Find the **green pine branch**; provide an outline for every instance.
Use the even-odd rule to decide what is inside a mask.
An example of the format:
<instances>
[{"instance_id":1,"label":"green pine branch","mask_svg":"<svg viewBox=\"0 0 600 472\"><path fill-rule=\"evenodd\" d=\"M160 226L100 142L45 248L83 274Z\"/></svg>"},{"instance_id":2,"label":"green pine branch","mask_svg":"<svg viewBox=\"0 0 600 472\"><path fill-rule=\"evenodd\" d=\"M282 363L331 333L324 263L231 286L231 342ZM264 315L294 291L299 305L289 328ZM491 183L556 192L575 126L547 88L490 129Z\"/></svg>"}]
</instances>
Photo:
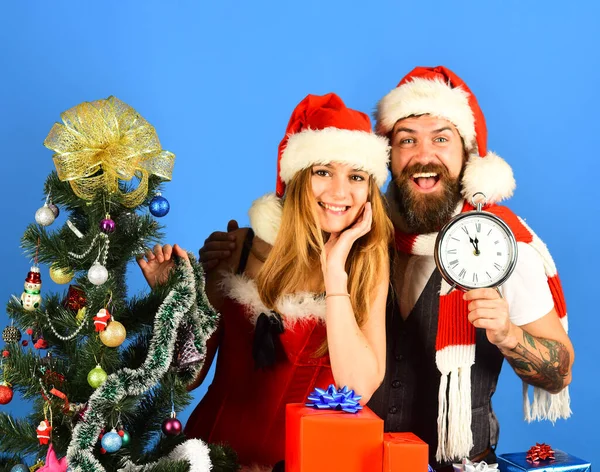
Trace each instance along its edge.
<instances>
[{"instance_id":1,"label":"green pine branch","mask_svg":"<svg viewBox=\"0 0 600 472\"><path fill-rule=\"evenodd\" d=\"M0 442L0 453L8 453L23 456L30 454L34 454L38 452L40 447L39 443L36 437L35 427L28 420L15 418L9 414L0 412L0 436L2 439Z\"/></svg>"}]
</instances>

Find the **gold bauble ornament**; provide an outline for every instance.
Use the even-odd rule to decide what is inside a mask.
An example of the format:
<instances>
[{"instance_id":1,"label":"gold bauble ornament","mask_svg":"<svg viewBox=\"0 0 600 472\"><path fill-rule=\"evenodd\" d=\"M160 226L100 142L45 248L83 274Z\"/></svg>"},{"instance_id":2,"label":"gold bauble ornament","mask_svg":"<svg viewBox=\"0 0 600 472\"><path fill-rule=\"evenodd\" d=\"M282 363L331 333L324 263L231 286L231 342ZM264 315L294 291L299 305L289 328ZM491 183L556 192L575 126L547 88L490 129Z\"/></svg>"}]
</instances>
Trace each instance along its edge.
<instances>
[{"instance_id":1,"label":"gold bauble ornament","mask_svg":"<svg viewBox=\"0 0 600 472\"><path fill-rule=\"evenodd\" d=\"M107 326L105 330L101 331L99 335L102 343L109 347L117 347L121 345L125 340L126 336L126 329L120 322L112 320Z\"/></svg>"},{"instance_id":2,"label":"gold bauble ornament","mask_svg":"<svg viewBox=\"0 0 600 472\"><path fill-rule=\"evenodd\" d=\"M60 284L67 284L72 280L74 276L74 272L69 269L64 269L57 266L53 264L50 269L49 273L50 277L55 283Z\"/></svg>"}]
</instances>

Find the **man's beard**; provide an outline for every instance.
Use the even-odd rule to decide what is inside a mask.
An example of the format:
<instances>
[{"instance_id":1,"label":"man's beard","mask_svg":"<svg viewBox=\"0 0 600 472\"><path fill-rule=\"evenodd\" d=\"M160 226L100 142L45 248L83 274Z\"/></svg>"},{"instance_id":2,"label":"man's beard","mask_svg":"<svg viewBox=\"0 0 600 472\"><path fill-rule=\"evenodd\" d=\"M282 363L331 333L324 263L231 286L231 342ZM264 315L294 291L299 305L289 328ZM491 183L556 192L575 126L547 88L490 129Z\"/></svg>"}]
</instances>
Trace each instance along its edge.
<instances>
[{"instance_id":1,"label":"man's beard","mask_svg":"<svg viewBox=\"0 0 600 472\"><path fill-rule=\"evenodd\" d=\"M393 178L394 190L393 195L408 232L415 234L423 234L437 232L446 224L453 215L458 204L462 200L461 185L464 169L464 164L459 175L456 179L451 178L446 167L435 164L416 164L406 168L397 176ZM424 172L434 172L438 174L439 182L442 188L434 193L428 194L419 194L412 187L412 175Z\"/></svg>"}]
</instances>

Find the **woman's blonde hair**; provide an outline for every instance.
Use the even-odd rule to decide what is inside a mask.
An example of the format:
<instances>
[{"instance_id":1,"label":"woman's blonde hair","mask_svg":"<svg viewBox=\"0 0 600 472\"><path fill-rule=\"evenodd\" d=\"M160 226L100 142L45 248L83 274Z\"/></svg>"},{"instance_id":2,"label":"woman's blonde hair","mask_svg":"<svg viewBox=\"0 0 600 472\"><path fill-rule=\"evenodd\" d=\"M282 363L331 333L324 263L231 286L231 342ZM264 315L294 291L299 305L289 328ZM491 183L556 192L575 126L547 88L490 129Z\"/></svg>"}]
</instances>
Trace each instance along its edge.
<instances>
[{"instance_id":1,"label":"woman's blonde hair","mask_svg":"<svg viewBox=\"0 0 600 472\"><path fill-rule=\"evenodd\" d=\"M317 292L324 292L324 282L321 267L320 256L324 249L324 232L320 229L314 209L314 198L311 181L312 166L297 173L288 184L284 198L280 229L272 249L256 278L257 289L261 299L267 308L274 310L277 299L283 295L307 290L308 282L314 289L314 279L318 277ZM369 176L369 194L368 199L371 203L373 216L371 230L354 243L346 262L346 272L348 276L348 288L353 309L358 326L362 326L368 318L370 303L379 278L380 269L386 266L393 229L382 194ZM327 351L326 342L319 351L319 355Z\"/></svg>"}]
</instances>

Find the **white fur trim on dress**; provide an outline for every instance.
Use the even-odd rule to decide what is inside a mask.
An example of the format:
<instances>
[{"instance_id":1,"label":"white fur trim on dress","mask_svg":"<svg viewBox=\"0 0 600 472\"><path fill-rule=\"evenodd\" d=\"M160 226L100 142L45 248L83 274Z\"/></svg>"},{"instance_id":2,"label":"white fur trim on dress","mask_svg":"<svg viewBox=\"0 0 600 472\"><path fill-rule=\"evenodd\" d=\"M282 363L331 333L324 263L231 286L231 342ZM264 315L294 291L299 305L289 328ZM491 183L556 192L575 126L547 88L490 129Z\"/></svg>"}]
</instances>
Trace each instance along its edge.
<instances>
[{"instance_id":1,"label":"white fur trim on dress","mask_svg":"<svg viewBox=\"0 0 600 472\"><path fill-rule=\"evenodd\" d=\"M274 245L279 229L281 221L282 209L282 201L273 193L269 193L259 198L253 202L248 212L251 226L257 236L270 245Z\"/></svg>"},{"instance_id":2,"label":"white fur trim on dress","mask_svg":"<svg viewBox=\"0 0 600 472\"><path fill-rule=\"evenodd\" d=\"M170 461L187 461L189 464L189 472L210 472L212 469L212 464L210 460L208 446L199 439L189 439L174 448L172 452L166 457L161 458L158 462L144 465L136 465L129 461L118 472L140 472L152 468L152 466L160 465L165 466Z\"/></svg>"},{"instance_id":3,"label":"white fur trim on dress","mask_svg":"<svg viewBox=\"0 0 600 472\"><path fill-rule=\"evenodd\" d=\"M323 295L307 292L300 292L295 294L285 295L278 300L276 304L277 312L281 315L285 328L290 328L298 322L313 320L325 321L326 303ZM262 312L268 315L272 312L262 303L254 280L242 275L224 272L221 285L225 295L244 306L251 322L255 324L258 317Z\"/></svg>"},{"instance_id":4,"label":"white fur trim on dress","mask_svg":"<svg viewBox=\"0 0 600 472\"><path fill-rule=\"evenodd\" d=\"M469 93L459 87L452 88L446 83L440 80L431 80L420 78L413 78L413 80L394 89L381 99L378 104L375 116L377 122L376 127L378 134L385 135L390 132L398 120L414 115L422 115L427 114L439 117L447 120L454 124L465 143L467 150L471 151L475 145L475 118L468 101Z\"/></svg>"},{"instance_id":5,"label":"white fur trim on dress","mask_svg":"<svg viewBox=\"0 0 600 472\"><path fill-rule=\"evenodd\" d=\"M342 129L332 127L321 130L315 130L307 129L291 135L281 156L280 165L280 177L286 185L296 173L313 165L322 165L334 162L344 163L352 166L357 169L363 170L372 175L379 188L384 184L388 176L389 144L387 139L370 132Z\"/></svg>"},{"instance_id":6,"label":"white fur trim on dress","mask_svg":"<svg viewBox=\"0 0 600 472\"><path fill-rule=\"evenodd\" d=\"M497 203L509 198L513 195L516 185L512 169L507 162L493 152L489 152L486 156L482 158L476 154L471 154L465 168L462 183L462 194L466 200L470 202L473 195L478 192L484 193L488 203Z\"/></svg>"}]
</instances>

